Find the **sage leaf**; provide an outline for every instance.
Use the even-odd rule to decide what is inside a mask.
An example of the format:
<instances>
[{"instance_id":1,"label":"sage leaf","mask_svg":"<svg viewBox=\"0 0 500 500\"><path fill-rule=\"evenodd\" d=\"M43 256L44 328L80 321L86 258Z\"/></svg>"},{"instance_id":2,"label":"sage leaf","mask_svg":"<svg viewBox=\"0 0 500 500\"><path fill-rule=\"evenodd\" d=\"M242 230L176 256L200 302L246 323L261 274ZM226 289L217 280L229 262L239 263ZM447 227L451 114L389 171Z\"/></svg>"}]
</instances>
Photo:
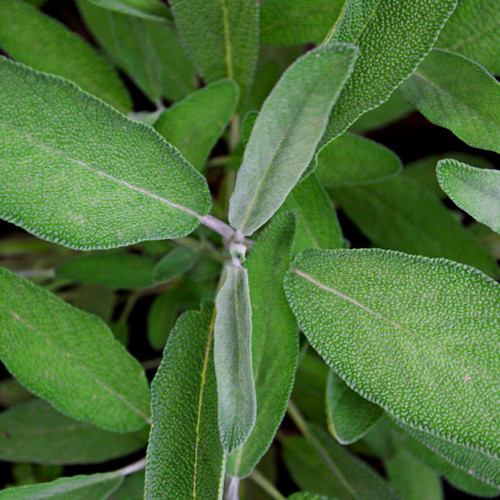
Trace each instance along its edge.
<instances>
[{"instance_id":1,"label":"sage leaf","mask_svg":"<svg viewBox=\"0 0 500 500\"><path fill-rule=\"evenodd\" d=\"M245 263L247 268L252 312L252 360L257 402L257 413L255 427L246 442L228 458L226 472L232 476L245 477L250 474L269 447L283 418L294 382L298 356L298 332L295 320L285 296L283 288L283 279L290 265L296 224L293 214L289 212L274 218L260 236Z\"/></svg>"},{"instance_id":2,"label":"sage leaf","mask_svg":"<svg viewBox=\"0 0 500 500\"><path fill-rule=\"evenodd\" d=\"M323 134L328 115L352 69L357 53L355 47L338 44L333 44L327 47L319 47L307 53L296 61L284 74L265 102L253 128L236 181L236 186L230 201L229 218L232 225L248 236L265 223L279 208L306 169L313 156L318 142Z\"/></svg>"},{"instance_id":3,"label":"sage leaf","mask_svg":"<svg viewBox=\"0 0 500 500\"><path fill-rule=\"evenodd\" d=\"M426 59L420 64L417 70L401 87L401 91L407 100L412 104L428 119L433 123L447 128L467 144L474 147L494 151L500 154L500 83L480 65L462 55L439 49L433 49ZM462 75L459 82L456 75Z\"/></svg>"},{"instance_id":4,"label":"sage leaf","mask_svg":"<svg viewBox=\"0 0 500 500\"><path fill-rule=\"evenodd\" d=\"M125 246L144 240L174 238L188 234L198 226L200 216L210 211L211 199L205 179L150 127L130 120L100 101L83 92L69 81L32 70L1 57L0 62L0 216L44 239L78 249L99 249Z\"/></svg>"},{"instance_id":5,"label":"sage leaf","mask_svg":"<svg viewBox=\"0 0 500 500\"><path fill-rule=\"evenodd\" d=\"M437 176L439 183L442 188L454 202L458 206L480 222L493 229L496 233L500 233L500 172L493 170L486 170L473 167L455 160L448 159L439 162L437 168Z\"/></svg>"},{"instance_id":6,"label":"sage leaf","mask_svg":"<svg viewBox=\"0 0 500 500\"><path fill-rule=\"evenodd\" d=\"M214 306L205 302L200 312L189 311L180 316L167 342L162 362L152 384L152 418L153 422L147 454L146 481L146 498L151 499L159 498L176 500L182 498L218 499L223 484L224 454L220 443L217 422L217 392L213 356L214 322Z\"/></svg>"},{"instance_id":7,"label":"sage leaf","mask_svg":"<svg viewBox=\"0 0 500 500\"><path fill-rule=\"evenodd\" d=\"M336 500L332 497L327 497L323 495L317 495L312 493L304 492L298 492L288 497L288 500Z\"/></svg>"},{"instance_id":8,"label":"sage leaf","mask_svg":"<svg viewBox=\"0 0 500 500\"><path fill-rule=\"evenodd\" d=\"M285 281L285 291L298 322L312 346L351 388L411 427L422 429L447 441L492 455L498 455L499 421L492 416L498 404L494 389L499 368L496 341L497 308L492 307L500 301L500 285L480 272L467 266L442 259L433 259L377 249L310 251L301 253ZM456 297L460 297L460 307L457 312Z\"/></svg>"},{"instance_id":9,"label":"sage leaf","mask_svg":"<svg viewBox=\"0 0 500 500\"><path fill-rule=\"evenodd\" d=\"M21 1L15 0L0 0L0 47L13 58L38 70L58 75L73 81L85 90L107 102L123 112L128 112L131 108L131 100L125 87L112 67L89 45L80 37L55 20L42 13L36 8ZM72 57L67 57L70 52Z\"/></svg>"},{"instance_id":10,"label":"sage leaf","mask_svg":"<svg viewBox=\"0 0 500 500\"><path fill-rule=\"evenodd\" d=\"M16 379L12 378L6 378L0 381L0 404L5 407L8 407L17 405L32 398L33 396L30 392L19 383Z\"/></svg>"},{"instance_id":11,"label":"sage leaf","mask_svg":"<svg viewBox=\"0 0 500 500\"><path fill-rule=\"evenodd\" d=\"M153 278L155 282L167 282L187 272L194 267L198 259L198 253L195 249L188 247L177 247L162 258L153 269Z\"/></svg>"},{"instance_id":12,"label":"sage leaf","mask_svg":"<svg viewBox=\"0 0 500 500\"><path fill-rule=\"evenodd\" d=\"M120 487L112 493L112 495L108 497L108 500L144 500L144 490L145 476L144 471L138 471L126 477Z\"/></svg>"},{"instance_id":13,"label":"sage leaf","mask_svg":"<svg viewBox=\"0 0 500 500\"><path fill-rule=\"evenodd\" d=\"M249 294L248 273L246 269L238 265L230 264L225 269L225 282L217 294L216 303L216 309L214 350L215 368L217 380L218 406L218 419L221 442L227 454L232 453L247 440L255 425L257 408L256 395L252 363L252 313Z\"/></svg>"},{"instance_id":14,"label":"sage leaf","mask_svg":"<svg viewBox=\"0 0 500 500\"><path fill-rule=\"evenodd\" d=\"M125 14L155 21L159 21L171 17L168 9L165 4L158 0L88 0L92 3L100 7Z\"/></svg>"},{"instance_id":15,"label":"sage leaf","mask_svg":"<svg viewBox=\"0 0 500 500\"><path fill-rule=\"evenodd\" d=\"M47 403L38 399L32 399L0 413L0 458L5 461L47 464L57 465L64 464L86 464L103 462L133 453L145 447L147 442L147 434L143 431L125 434L106 431L93 426L85 422L79 422L65 416L55 410Z\"/></svg>"},{"instance_id":16,"label":"sage leaf","mask_svg":"<svg viewBox=\"0 0 500 500\"><path fill-rule=\"evenodd\" d=\"M148 315L148 325L147 334L149 343L153 349L160 350L164 348L167 339L179 311L180 303L179 290L174 286L155 298Z\"/></svg>"},{"instance_id":17,"label":"sage leaf","mask_svg":"<svg viewBox=\"0 0 500 500\"><path fill-rule=\"evenodd\" d=\"M121 432L134 431L143 427L149 422L149 392L146 377L139 363L118 343L102 320L74 308L52 294L4 269L0 269L0 358L12 375L31 392L45 399L61 412L78 420L86 421L105 429Z\"/></svg>"}]
</instances>

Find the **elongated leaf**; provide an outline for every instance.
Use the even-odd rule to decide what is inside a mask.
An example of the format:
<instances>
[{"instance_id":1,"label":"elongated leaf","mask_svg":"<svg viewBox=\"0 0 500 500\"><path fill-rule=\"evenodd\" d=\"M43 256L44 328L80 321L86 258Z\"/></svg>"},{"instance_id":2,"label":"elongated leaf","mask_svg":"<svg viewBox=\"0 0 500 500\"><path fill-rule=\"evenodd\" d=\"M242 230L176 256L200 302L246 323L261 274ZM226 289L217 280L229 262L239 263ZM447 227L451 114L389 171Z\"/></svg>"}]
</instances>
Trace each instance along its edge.
<instances>
[{"instance_id":1,"label":"elongated leaf","mask_svg":"<svg viewBox=\"0 0 500 500\"><path fill-rule=\"evenodd\" d=\"M448 441L488 453L498 454L499 420L492 417L498 403L495 392L498 369L497 327L500 296L500 285L476 270L442 259L433 259L377 249L306 251L296 260L285 282L285 291L300 325L311 344L351 388L409 425L423 429ZM461 297L458 310L456 297Z\"/></svg>"},{"instance_id":2,"label":"elongated leaf","mask_svg":"<svg viewBox=\"0 0 500 500\"><path fill-rule=\"evenodd\" d=\"M353 391L331 370L327 381L326 402L329 427L330 431L337 440L342 444L349 444L357 441L365 435L378 421L383 414L383 410L378 406L363 398Z\"/></svg>"},{"instance_id":3,"label":"elongated leaf","mask_svg":"<svg viewBox=\"0 0 500 500\"><path fill-rule=\"evenodd\" d=\"M295 217L289 212L275 218L264 231L252 249L246 264L248 275L252 313L252 360L257 402L257 414L255 427L244 445L228 457L226 472L233 476L244 477L249 475L269 447L283 418L294 382L298 353L298 335L296 323L285 296L283 288L283 279L290 266L295 229Z\"/></svg>"},{"instance_id":4,"label":"elongated leaf","mask_svg":"<svg viewBox=\"0 0 500 500\"><path fill-rule=\"evenodd\" d=\"M187 272L194 266L198 259L198 252L192 248L186 247L177 247L162 258L155 267L153 271L153 277L156 282L167 282Z\"/></svg>"},{"instance_id":5,"label":"elongated leaf","mask_svg":"<svg viewBox=\"0 0 500 500\"><path fill-rule=\"evenodd\" d=\"M143 240L173 238L187 234L197 227L199 214L207 214L211 206L210 194L204 178L182 158L178 152L149 127L128 119L100 101L83 92L70 82L34 71L1 57L0 62L0 216L47 240L82 249L120 247Z\"/></svg>"},{"instance_id":6,"label":"elongated leaf","mask_svg":"<svg viewBox=\"0 0 500 500\"><path fill-rule=\"evenodd\" d=\"M248 112L261 110L260 109L263 103L272 90L284 71L285 67L285 63L280 58L274 54L271 54L266 56L261 56L258 62L254 80L250 94L243 109ZM248 141L249 133L248 136L244 142Z\"/></svg>"},{"instance_id":7,"label":"elongated leaf","mask_svg":"<svg viewBox=\"0 0 500 500\"><path fill-rule=\"evenodd\" d=\"M220 443L217 422L217 392L213 358L214 312L213 305L206 303L199 312L189 310L179 318L166 346L163 359L152 385L152 404L153 424L147 456L146 481L146 498L157 498L177 500L183 498L218 499L223 480L224 454Z\"/></svg>"},{"instance_id":8,"label":"elongated leaf","mask_svg":"<svg viewBox=\"0 0 500 500\"><path fill-rule=\"evenodd\" d=\"M214 348L215 369L217 378L218 408L218 419L221 442L227 454L232 453L247 440L255 425L256 419L256 395L252 363L252 311L250 301L247 269L230 263L226 268L226 279L217 296L216 303L215 335Z\"/></svg>"},{"instance_id":9,"label":"elongated leaf","mask_svg":"<svg viewBox=\"0 0 500 500\"><path fill-rule=\"evenodd\" d=\"M338 201L347 215L375 245L405 252L433 257L443 257L474 266L495 277L498 275L498 269L494 260L478 242L434 196L415 182L403 176L397 176L392 179L365 186L338 188L332 191L335 201Z\"/></svg>"},{"instance_id":10,"label":"elongated leaf","mask_svg":"<svg viewBox=\"0 0 500 500\"><path fill-rule=\"evenodd\" d=\"M316 173L320 181L327 187L332 187L340 185L352 185L369 183L393 176L401 170L402 166L400 159L389 149L369 139L352 134L346 133L330 143L323 149L318 157L318 164Z\"/></svg>"},{"instance_id":11,"label":"elongated leaf","mask_svg":"<svg viewBox=\"0 0 500 500\"><path fill-rule=\"evenodd\" d=\"M55 74L70 79L87 91L101 98L121 111L128 112L131 108L130 98L125 87L110 65L92 48L78 36L70 31L60 23L41 13L38 9L18 0L0 0L0 47L13 58L38 70Z\"/></svg>"},{"instance_id":12,"label":"elongated leaf","mask_svg":"<svg viewBox=\"0 0 500 500\"><path fill-rule=\"evenodd\" d=\"M0 272L0 358L10 372L33 393L47 400L61 412L79 420L87 421L103 428L120 432L133 431L144 427L149 419L149 392L144 372L138 362L124 350L101 320L68 305L55 296L2 268Z\"/></svg>"},{"instance_id":13,"label":"elongated leaf","mask_svg":"<svg viewBox=\"0 0 500 500\"><path fill-rule=\"evenodd\" d=\"M258 47L258 26L259 8L257 0L171 0L175 20L182 39L196 67L203 78L208 82L228 78L236 81L241 91L242 97L246 96L253 79L257 59Z\"/></svg>"},{"instance_id":14,"label":"elongated leaf","mask_svg":"<svg viewBox=\"0 0 500 500\"><path fill-rule=\"evenodd\" d=\"M222 134L235 110L238 100L238 87L232 80L223 80L209 85L187 97L161 114L154 125L155 129L168 141L177 148L189 162L199 170L202 170L210 152Z\"/></svg>"},{"instance_id":15,"label":"elongated leaf","mask_svg":"<svg viewBox=\"0 0 500 500\"><path fill-rule=\"evenodd\" d=\"M457 52L478 62L484 66L495 75L500 75L500 22L500 4L495 0L462 0L443 29L436 44L437 47Z\"/></svg>"},{"instance_id":16,"label":"elongated leaf","mask_svg":"<svg viewBox=\"0 0 500 500\"><path fill-rule=\"evenodd\" d=\"M500 154L500 83L480 65L462 55L434 48L429 55L419 66L416 72L401 86L401 90L406 99L414 105L431 122L449 129L459 138L471 146L494 151ZM460 81L457 81L456 75L461 75Z\"/></svg>"},{"instance_id":17,"label":"elongated leaf","mask_svg":"<svg viewBox=\"0 0 500 500\"><path fill-rule=\"evenodd\" d=\"M287 70L265 102L253 128L237 178L235 189L231 198L229 220L234 227L249 235L265 223L278 209L306 169L313 156L317 144L323 133L329 113L350 73L357 54L355 47L336 44L326 47L318 47L300 58Z\"/></svg>"},{"instance_id":18,"label":"elongated leaf","mask_svg":"<svg viewBox=\"0 0 500 500\"><path fill-rule=\"evenodd\" d=\"M287 498L290 500L336 500L332 497L327 497L323 495L317 495L312 493L304 492L297 492Z\"/></svg>"},{"instance_id":19,"label":"elongated leaf","mask_svg":"<svg viewBox=\"0 0 500 500\"><path fill-rule=\"evenodd\" d=\"M163 349L178 312L180 304L179 290L175 287L172 287L164 293L156 297L149 312L148 319L148 340L152 348L158 350Z\"/></svg>"},{"instance_id":20,"label":"elongated leaf","mask_svg":"<svg viewBox=\"0 0 500 500\"><path fill-rule=\"evenodd\" d=\"M147 435L144 431L126 434L104 431L85 422L78 422L63 415L56 411L48 404L38 399L33 399L0 413L0 456L3 461L49 464L77 464L98 463L130 454L146 446L147 440Z\"/></svg>"},{"instance_id":21,"label":"elongated leaf","mask_svg":"<svg viewBox=\"0 0 500 500\"><path fill-rule=\"evenodd\" d=\"M159 0L88 0L92 3L100 7L122 13L141 18L159 21L171 17L167 7Z\"/></svg>"},{"instance_id":22,"label":"elongated leaf","mask_svg":"<svg viewBox=\"0 0 500 500\"><path fill-rule=\"evenodd\" d=\"M487 170L476 168L454 160L443 160L438 163L437 174L438 181L442 188L458 206L464 210L477 220L491 228L496 232L500 234L500 172L495 170Z\"/></svg>"},{"instance_id":23,"label":"elongated leaf","mask_svg":"<svg viewBox=\"0 0 500 500\"><path fill-rule=\"evenodd\" d=\"M86 0L77 0L77 6L88 28L113 61L131 77L148 97L154 101L158 101L163 97L169 100L178 101L196 89L195 75L194 68L189 62L175 29L173 22L166 19L160 22L140 18L101 8Z\"/></svg>"}]
</instances>

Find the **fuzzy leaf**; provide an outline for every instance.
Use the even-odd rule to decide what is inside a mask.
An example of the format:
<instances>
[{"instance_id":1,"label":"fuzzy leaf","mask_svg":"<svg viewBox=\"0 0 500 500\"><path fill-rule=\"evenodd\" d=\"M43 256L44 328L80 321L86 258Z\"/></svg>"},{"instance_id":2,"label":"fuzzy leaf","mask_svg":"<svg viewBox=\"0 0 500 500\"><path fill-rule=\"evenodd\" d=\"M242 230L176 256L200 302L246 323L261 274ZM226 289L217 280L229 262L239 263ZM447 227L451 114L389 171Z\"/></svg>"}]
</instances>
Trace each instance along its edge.
<instances>
[{"instance_id":1,"label":"fuzzy leaf","mask_svg":"<svg viewBox=\"0 0 500 500\"><path fill-rule=\"evenodd\" d=\"M153 273L153 278L155 282L167 282L189 271L196 263L199 255L197 251L188 247L177 247L162 258L154 268Z\"/></svg>"},{"instance_id":2,"label":"fuzzy leaf","mask_svg":"<svg viewBox=\"0 0 500 500\"><path fill-rule=\"evenodd\" d=\"M128 15L155 21L159 21L171 17L168 8L159 0L88 0L92 3L100 7Z\"/></svg>"}]
</instances>

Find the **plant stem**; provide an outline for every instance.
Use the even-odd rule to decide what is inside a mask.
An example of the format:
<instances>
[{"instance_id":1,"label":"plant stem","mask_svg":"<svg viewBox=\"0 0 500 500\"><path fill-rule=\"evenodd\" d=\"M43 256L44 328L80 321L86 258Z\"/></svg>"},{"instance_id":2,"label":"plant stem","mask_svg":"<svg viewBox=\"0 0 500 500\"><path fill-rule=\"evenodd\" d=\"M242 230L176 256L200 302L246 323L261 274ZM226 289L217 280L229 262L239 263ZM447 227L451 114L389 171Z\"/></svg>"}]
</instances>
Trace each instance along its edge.
<instances>
[{"instance_id":1,"label":"plant stem","mask_svg":"<svg viewBox=\"0 0 500 500\"><path fill-rule=\"evenodd\" d=\"M311 437L307 427L307 424L305 420L298 409L295 405L292 400L290 400L287 407L287 412L290 416L301 433L302 433L309 441Z\"/></svg>"},{"instance_id":2,"label":"plant stem","mask_svg":"<svg viewBox=\"0 0 500 500\"><path fill-rule=\"evenodd\" d=\"M141 365L145 371L147 371L153 369L158 368L163 358L161 357L160 357L148 360L141 362Z\"/></svg>"},{"instance_id":3,"label":"plant stem","mask_svg":"<svg viewBox=\"0 0 500 500\"><path fill-rule=\"evenodd\" d=\"M115 475L125 476L141 470L145 468L146 466L146 457L144 457L136 462L115 471Z\"/></svg>"},{"instance_id":4,"label":"plant stem","mask_svg":"<svg viewBox=\"0 0 500 500\"><path fill-rule=\"evenodd\" d=\"M225 495L225 500L239 500L239 496L238 492L239 488L239 478L235 477L232 477L229 483L229 485L227 491Z\"/></svg>"},{"instance_id":5,"label":"plant stem","mask_svg":"<svg viewBox=\"0 0 500 500\"><path fill-rule=\"evenodd\" d=\"M249 477L267 493L275 500L286 500L284 496L280 493L270 481L259 472L256 470L254 470Z\"/></svg>"},{"instance_id":6,"label":"plant stem","mask_svg":"<svg viewBox=\"0 0 500 500\"><path fill-rule=\"evenodd\" d=\"M200 216L199 219L200 223L220 234L225 240L230 241L232 238L235 232L231 227L220 220L210 215L206 215L204 216Z\"/></svg>"}]
</instances>

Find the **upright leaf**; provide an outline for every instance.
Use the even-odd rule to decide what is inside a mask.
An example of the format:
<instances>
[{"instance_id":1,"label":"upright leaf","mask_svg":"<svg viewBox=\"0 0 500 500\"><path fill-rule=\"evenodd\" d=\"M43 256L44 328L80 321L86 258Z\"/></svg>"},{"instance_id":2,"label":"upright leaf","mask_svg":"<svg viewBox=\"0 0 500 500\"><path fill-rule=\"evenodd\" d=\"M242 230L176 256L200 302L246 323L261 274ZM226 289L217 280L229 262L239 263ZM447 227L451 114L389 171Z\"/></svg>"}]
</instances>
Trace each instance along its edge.
<instances>
[{"instance_id":1,"label":"upright leaf","mask_svg":"<svg viewBox=\"0 0 500 500\"><path fill-rule=\"evenodd\" d=\"M286 71L265 102L253 128L237 178L235 189L231 198L229 213L229 220L234 227L249 235L264 224L276 211L284 201L309 164L326 125L329 113L349 75L357 55L355 47L338 44L333 44L328 47L319 47L302 56Z\"/></svg>"},{"instance_id":2,"label":"upright leaf","mask_svg":"<svg viewBox=\"0 0 500 500\"><path fill-rule=\"evenodd\" d=\"M1 57L0 65L0 216L45 239L79 249L98 249L125 246L143 240L173 238L187 234L197 228L199 216L208 213L211 203L210 194L205 179L169 144L148 126L131 121L107 105L83 92L71 82L32 70Z\"/></svg>"},{"instance_id":3,"label":"upright leaf","mask_svg":"<svg viewBox=\"0 0 500 500\"><path fill-rule=\"evenodd\" d=\"M92 3L100 7L112 10L117 12L155 21L160 21L166 18L170 18L170 14L167 7L159 0L88 0Z\"/></svg>"},{"instance_id":4,"label":"upright leaf","mask_svg":"<svg viewBox=\"0 0 500 500\"><path fill-rule=\"evenodd\" d=\"M423 429L447 441L495 455L499 453L498 435L500 422L493 415L499 405L495 390L499 370L498 357L498 314L500 302L500 285L477 270L442 259L433 259L377 249L305 251L295 262L285 281L286 293L299 324L311 344L352 389L383 408L411 427Z\"/></svg>"},{"instance_id":5,"label":"upright leaf","mask_svg":"<svg viewBox=\"0 0 500 500\"><path fill-rule=\"evenodd\" d=\"M206 303L200 312L188 311L179 318L165 348L163 360L152 384L152 417L153 423L147 455L146 482L146 499L161 499L199 498L217 500L222 486L224 466L224 453L220 443L217 422L217 392L213 356L214 314L213 305Z\"/></svg>"},{"instance_id":6,"label":"upright leaf","mask_svg":"<svg viewBox=\"0 0 500 500\"><path fill-rule=\"evenodd\" d=\"M269 447L283 418L294 381L298 355L298 335L296 323L285 296L283 288L283 279L290 265L295 231L295 219L292 213L286 213L274 219L261 235L252 249L246 264L248 275L252 313L252 360L256 391L257 407L257 414L255 427L244 445L228 457L226 472L233 476L245 477L252 471Z\"/></svg>"},{"instance_id":7,"label":"upright leaf","mask_svg":"<svg viewBox=\"0 0 500 500\"><path fill-rule=\"evenodd\" d=\"M47 400L61 412L78 420L86 421L105 429L123 432L138 430L149 422L149 391L144 372L139 364L115 339L102 320L74 308L48 292L6 270L0 269L0 358L10 372L33 393Z\"/></svg>"}]
</instances>

